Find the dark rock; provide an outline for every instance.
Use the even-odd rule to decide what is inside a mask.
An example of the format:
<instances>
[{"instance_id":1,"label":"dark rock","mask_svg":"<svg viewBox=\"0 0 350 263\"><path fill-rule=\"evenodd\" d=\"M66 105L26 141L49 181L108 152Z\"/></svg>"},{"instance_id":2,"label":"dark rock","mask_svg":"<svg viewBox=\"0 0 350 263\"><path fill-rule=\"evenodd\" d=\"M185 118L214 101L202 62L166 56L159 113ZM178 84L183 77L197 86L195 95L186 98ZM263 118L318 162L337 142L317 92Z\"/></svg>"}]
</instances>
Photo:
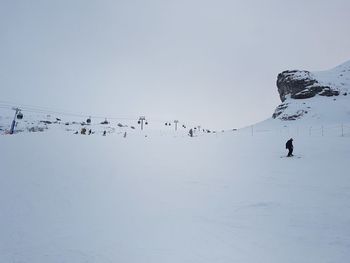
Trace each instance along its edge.
<instances>
[{"instance_id":1,"label":"dark rock","mask_svg":"<svg viewBox=\"0 0 350 263\"><path fill-rule=\"evenodd\" d=\"M52 122L50 121L42 120L39 122L46 124L52 124Z\"/></svg>"},{"instance_id":2,"label":"dark rock","mask_svg":"<svg viewBox=\"0 0 350 263\"><path fill-rule=\"evenodd\" d=\"M333 96L337 96L341 93L337 90L334 90L329 87L324 87L322 91L318 94L321 96L325 96L329 97Z\"/></svg>"},{"instance_id":3,"label":"dark rock","mask_svg":"<svg viewBox=\"0 0 350 263\"><path fill-rule=\"evenodd\" d=\"M283 103L279 105L276 109L272 116L274 119L281 115L288 106L288 103Z\"/></svg>"},{"instance_id":4,"label":"dark rock","mask_svg":"<svg viewBox=\"0 0 350 263\"><path fill-rule=\"evenodd\" d=\"M286 114L281 116L279 119L286 121L290 121L300 119L303 115L307 114L307 111L303 110L300 110L295 113L296 114L288 115Z\"/></svg>"},{"instance_id":5,"label":"dark rock","mask_svg":"<svg viewBox=\"0 0 350 263\"><path fill-rule=\"evenodd\" d=\"M303 71L293 70L291 71L285 71L279 74L277 78L277 86L281 101L283 102L286 100L286 96L290 95L294 99L305 99L313 97L317 94L321 96L339 96L339 91L328 86L323 86L313 77L309 71Z\"/></svg>"}]
</instances>

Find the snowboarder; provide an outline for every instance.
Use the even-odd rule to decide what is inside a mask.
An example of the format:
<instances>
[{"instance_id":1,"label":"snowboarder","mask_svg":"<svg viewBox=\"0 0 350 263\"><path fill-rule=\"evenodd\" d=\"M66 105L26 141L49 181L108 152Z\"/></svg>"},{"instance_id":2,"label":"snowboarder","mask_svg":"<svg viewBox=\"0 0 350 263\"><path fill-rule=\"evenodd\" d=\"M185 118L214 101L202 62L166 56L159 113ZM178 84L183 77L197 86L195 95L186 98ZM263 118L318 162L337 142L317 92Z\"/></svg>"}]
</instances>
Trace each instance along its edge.
<instances>
[{"instance_id":1,"label":"snowboarder","mask_svg":"<svg viewBox=\"0 0 350 263\"><path fill-rule=\"evenodd\" d=\"M192 137L193 137L193 131L192 127L189 131L189 136Z\"/></svg>"},{"instance_id":2,"label":"snowboarder","mask_svg":"<svg viewBox=\"0 0 350 263\"><path fill-rule=\"evenodd\" d=\"M293 156L292 152L293 154L293 148L294 148L292 143L293 141L292 137L291 139L289 139L286 143L286 150L287 148L289 152L288 153L287 157L291 157Z\"/></svg>"}]
</instances>

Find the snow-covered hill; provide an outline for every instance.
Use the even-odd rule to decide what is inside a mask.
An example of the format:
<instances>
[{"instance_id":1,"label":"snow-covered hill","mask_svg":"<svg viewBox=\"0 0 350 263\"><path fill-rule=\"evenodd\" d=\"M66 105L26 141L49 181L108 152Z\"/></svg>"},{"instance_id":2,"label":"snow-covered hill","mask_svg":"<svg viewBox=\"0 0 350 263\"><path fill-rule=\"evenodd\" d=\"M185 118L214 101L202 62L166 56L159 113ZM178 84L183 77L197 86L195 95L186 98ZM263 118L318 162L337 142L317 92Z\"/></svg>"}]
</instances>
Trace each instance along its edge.
<instances>
[{"instance_id":1,"label":"snow-covered hill","mask_svg":"<svg viewBox=\"0 0 350 263\"><path fill-rule=\"evenodd\" d=\"M215 133L216 131L207 129L192 122L184 122L176 120L155 120L146 118L143 123L143 130L141 130L141 123L137 117L131 118L116 118L114 117L108 118L97 116L92 116L70 113L60 112L56 112L47 109L43 110L38 107L33 109L26 106L19 106L21 118L15 118L16 124L14 130L14 134L30 133L32 134L37 132L52 133L79 134L85 133L85 135L100 136L106 133L106 136L112 135L129 136L148 136L152 135L159 136L167 135L176 136L187 136L188 132L191 127L196 135L200 135L208 133ZM0 135L5 135L10 133L12 121L13 121L16 107L7 104L3 105L0 102Z\"/></svg>"},{"instance_id":2,"label":"snow-covered hill","mask_svg":"<svg viewBox=\"0 0 350 263\"><path fill-rule=\"evenodd\" d=\"M24 105L17 105L13 103L3 102L0 101L0 135L11 134L11 125L15 119L14 134L32 133L65 133L66 135L75 134L80 135L80 134L96 136L106 135L134 136L163 136L167 135L174 136L187 136L191 128L195 136L200 136L206 134L219 132L219 131L211 129L193 121L186 121L169 118L165 120L154 119L143 116L119 117L113 116L103 117L99 115L88 116L88 114L76 113L72 113L62 110L57 110L38 106Z\"/></svg>"},{"instance_id":3,"label":"snow-covered hill","mask_svg":"<svg viewBox=\"0 0 350 263\"><path fill-rule=\"evenodd\" d=\"M83 118L41 114L23 111L24 117L18 121L15 135L4 135L11 123L13 110L1 114L0 161L0 263L59 263L66 262L85 263L140 262L159 263L200 262L207 263L258 262L281 263L330 263L347 262L350 257L350 185L349 168L350 146L350 126L346 126L349 114L348 91L350 82L340 82L334 73L345 76L347 64L328 72L308 73L322 85L327 85L340 92L338 96L326 97L318 95L307 99L293 99L287 94L284 103L289 103L280 115L245 129L214 133L198 128L194 138L187 136L188 126L175 132L174 127L151 121L142 133L136 120L112 121L108 124L101 124L104 120L93 118L89 126ZM295 157L286 158L285 141L294 137ZM296 120L283 121L281 117L299 110L308 110L306 114ZM74 135L85 127L95 132L90 136ZM101 136L106 129L108 136Z\"/></svg>"},{"instance_id":4,"label":"snow-covered hill","mask_svg":"<svg viewBox=\"0 0 350 263\"><path fill-rule=\"evenodd\" d=\"M350 123L350 61L349 61L333 69L326 71L315 72L292 70L294 71L284 71L278 75L277 84L278 89L282 103L277 108L272 117L278 120L289 121L301 120L297 122L310 125L320 123L328 124L333 123Z\"/></svg>"}]
</instances>

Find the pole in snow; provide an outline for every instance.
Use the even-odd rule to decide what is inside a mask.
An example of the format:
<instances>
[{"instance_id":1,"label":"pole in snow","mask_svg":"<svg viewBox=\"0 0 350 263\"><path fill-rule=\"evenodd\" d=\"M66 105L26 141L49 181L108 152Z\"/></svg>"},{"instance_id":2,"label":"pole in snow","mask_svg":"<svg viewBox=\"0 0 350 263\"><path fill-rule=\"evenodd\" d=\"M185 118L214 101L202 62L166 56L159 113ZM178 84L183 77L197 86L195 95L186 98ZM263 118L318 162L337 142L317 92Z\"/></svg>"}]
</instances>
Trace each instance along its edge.
<instances>
[{"instance_id":1,"label":"pole in snow","mask_svg":"<svg viewBox=\"0 0 350 263\"><path fill-rule=\"evenodd\" d=\"M141 124L141 130L143 130L144 122L147 126L148 122L146 120L145 116L140 116L138 122L138 124Z\"/></svg>"},{"instance_id":2,"label":"pole in snow","mask_svg":"<svg viewBox=\"0 0 350 263\"><path fill-rule=\"evenodd\" d=\"M14 118L12 122L10 130L10 134L13 134L14 133L14 129L15 127L17 114L21 111L20 110L19 108L11 108L16 111L15 112Z\"/></svg>"},{"instance_id":3,"label":"pole in snow","mask_svg":"<svg viewBox=\"0 0 350 263\"><path fill-rule=\"evenodd\" d=\"M344 135L344 126L342 122L341 126L342 134L341 136L343 137Z\"/></svg>"},{"instance_id":4,"label":"pole in snow","mask_svg":"<svg viewBox=\"0 0 350 263\"><path fill-rule=\"evenodd\" d=\"M174 120L175 126L175 131L177 131L177 126L179 122L178 120Z\"/></svg>"}]
</instances>

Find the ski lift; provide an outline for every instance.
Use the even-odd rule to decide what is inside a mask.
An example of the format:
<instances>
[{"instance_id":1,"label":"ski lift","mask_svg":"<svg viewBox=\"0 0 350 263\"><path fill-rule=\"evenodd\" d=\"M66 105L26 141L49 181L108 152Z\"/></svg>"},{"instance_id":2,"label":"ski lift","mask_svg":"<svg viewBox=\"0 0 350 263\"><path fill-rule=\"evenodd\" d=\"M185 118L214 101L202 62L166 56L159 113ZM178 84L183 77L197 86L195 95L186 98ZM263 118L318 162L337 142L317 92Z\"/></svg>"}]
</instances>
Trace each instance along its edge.
<instances>
[{"instance_id":1,"label":"ski lift","mask_svg":"<svg viewBox=\"0 0 350 263\"><path fill-rule=\"evenodd\" d=\"M17 119L21 119L19 120L23 119L23 115L20 111L17 115Z\"/></svg>"}]
</instances>

